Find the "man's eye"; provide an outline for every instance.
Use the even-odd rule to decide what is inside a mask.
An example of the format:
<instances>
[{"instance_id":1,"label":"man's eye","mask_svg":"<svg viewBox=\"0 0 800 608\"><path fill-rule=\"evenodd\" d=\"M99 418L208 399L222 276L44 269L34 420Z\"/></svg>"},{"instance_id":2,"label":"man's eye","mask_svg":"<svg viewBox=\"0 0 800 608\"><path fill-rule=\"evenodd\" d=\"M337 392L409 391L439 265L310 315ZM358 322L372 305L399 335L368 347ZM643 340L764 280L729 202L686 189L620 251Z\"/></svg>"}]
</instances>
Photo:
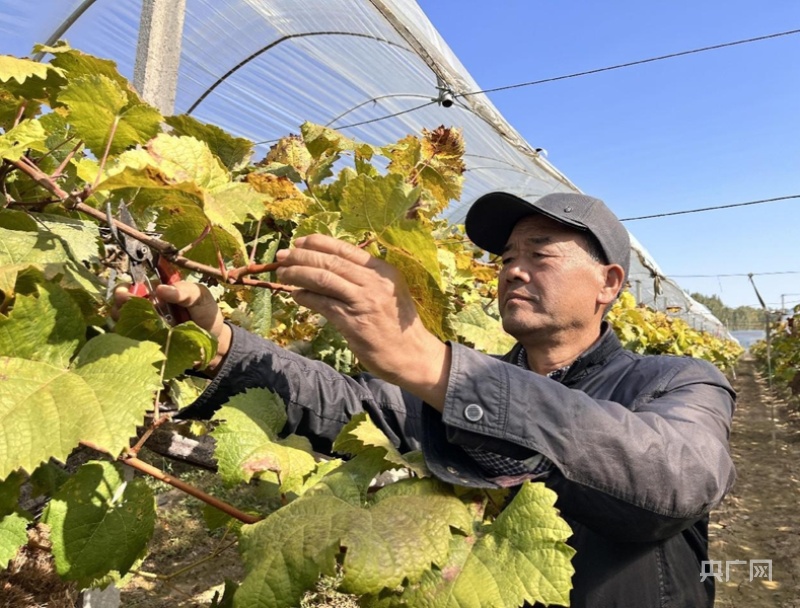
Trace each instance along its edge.
<instances>
[{"instance_id":1,"label":"man's eye","mask_svg":"<svg viewBox=\"0 0 800 608\"><path fill-rule=\"evenodd\" d=\"M509 257L505 257L501 259L501 262L503 266L510 264L513 260L514 259Z\"/></svg>"}]
</instances>

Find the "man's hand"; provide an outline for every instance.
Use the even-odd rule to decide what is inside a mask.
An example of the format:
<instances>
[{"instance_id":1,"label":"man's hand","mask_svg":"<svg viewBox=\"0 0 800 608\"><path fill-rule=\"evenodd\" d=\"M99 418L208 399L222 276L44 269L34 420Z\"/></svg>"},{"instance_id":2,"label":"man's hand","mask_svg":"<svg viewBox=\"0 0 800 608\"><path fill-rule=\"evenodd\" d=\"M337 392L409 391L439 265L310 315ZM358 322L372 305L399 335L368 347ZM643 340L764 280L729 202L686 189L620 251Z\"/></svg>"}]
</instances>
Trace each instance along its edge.
<instances>
[{"instance_id":1,"label":"man's hand","mask_svg":"<svg viewBox=\"0 0 800 608\"><path fill-rule=\"evenodd\" d=\"M191 320L214 336L218 342L218 348L216 356L210 363L206 371L213 374L229 350L231 341L231 330L225 323L222 315L213 296L205 286L197 283L180 281L172 285L160 285L155 288L155 296L161 301L184 307L188 310ZM112 317L117 318L119 310L126 301L132 297L127 287L123 285L115 289L112 313Z\"/></svg>"},{"instance_id":2,"label":"man's hand","mask_svg":"<svg viewBox=\"0 0 800 608\"><path fill-rule=\"evenodd\" d=\"M340 331L353 351L370 371L416 395L438 409L443 407L450 367L450 349L425 328L419 317L404 278L398 270L355 246L325 235L311 235L296 240L294 249L278 251L276 259L281 265L277 271L279 281L300 287L291 294L297 303L320 313Z\"/></svg>"}]
</instances>

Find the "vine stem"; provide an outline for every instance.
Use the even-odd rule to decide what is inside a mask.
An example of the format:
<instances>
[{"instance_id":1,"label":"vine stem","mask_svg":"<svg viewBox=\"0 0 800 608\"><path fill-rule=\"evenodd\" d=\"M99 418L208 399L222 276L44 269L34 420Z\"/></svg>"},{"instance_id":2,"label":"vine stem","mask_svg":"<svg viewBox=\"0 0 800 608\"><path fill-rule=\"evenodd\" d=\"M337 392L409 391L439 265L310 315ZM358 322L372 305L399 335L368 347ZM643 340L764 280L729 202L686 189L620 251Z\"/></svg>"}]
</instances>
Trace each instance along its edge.
<instances>
[{"instance_id":1,"label":"vine stem","mask_svg":"<svg viewBox=\"0 0 800 608\"><path fill-rule=\"evenodd\" d=\"M175 265L209 276L217 278L228 284L240 284L271 289L275 291L284 291L289 293L295 289L291 286L275 283L250 279L242 276L235 280L231 280L228 271L224 272L218 268L191 260L181 255L175 246L158 238L152 237L112 217L112 224L119 231L141 242L165 257ZM15 167L29 176L37 183L60 199L65 205L67 209L83 213L107 225L108 221L104 213L84 203L83 200L93 192L88 188L78 193L69 193L64 190L48 175L31 162L23 162L23 157L18 161L8 161Z\"/></svg>"},{"instance_id":2,"label":"vine stem","mask_svg":"<svg viewBox=\"0 0 800 608\"><path fill-rule=\"evenodd\" d=\"M201 490L179 479L165 473L161 470L145 462L134 456L124 454L117 459L124 464L176 488L214 507L232 517L246 524L254 524L263 519L246 513L225 502L212 496ZM111 456L108 451L90 442L82 441L81 444L94 450Z\"/></svg>"},{"instance_id":3,"label":"vine stem","mask_svg":"<svg viewBox=\"0 0 800 608\"><path fill-rule=\"evenodd\" d=\"M96 188L102 177L105 165L107 161L111 146L117 130L120 121L120 117L118 115L113 122L107 143L101 160L98 168L98 172L93 185L92 189Z\"/></svg>"},{"instance_id":4,"label":"vine stem","mask_svg":"<svg viewBox=\"0 0 800 608\"><path fill-rule=\"evenodd\" d=\"M13 122L13 127L16 127L21 121L27 106L27 100L22 102L22 103L16 114L15 118Z\"/></svg>"}]
</instances>

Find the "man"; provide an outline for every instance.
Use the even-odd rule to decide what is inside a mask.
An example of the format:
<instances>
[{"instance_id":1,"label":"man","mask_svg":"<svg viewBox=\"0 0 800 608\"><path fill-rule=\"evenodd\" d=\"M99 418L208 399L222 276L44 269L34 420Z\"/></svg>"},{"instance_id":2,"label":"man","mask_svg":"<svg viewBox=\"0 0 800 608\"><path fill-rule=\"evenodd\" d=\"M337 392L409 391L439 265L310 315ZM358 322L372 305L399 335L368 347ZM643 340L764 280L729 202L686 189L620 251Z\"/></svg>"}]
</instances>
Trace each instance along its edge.
<instances>
[{"instance_id":1,"label":"man","mask_svg":"<svg viewBox=\"0 0 800 608\"><path fill-rule=\"evenodd\" d=\"M161 298L188 307L195 321L219 337L220 351L211 385L187 413L209 413L233 394L254 386L269 386L287 401L288 431L309 435L324 451L350 416L364 409L401 449L422 449L431 472L447 482L474 487L512 486L529 479L541 479L558 494L557 506L574 531L569 543L575 548L572 607L697 608L713 605L713 576L701 582L701 561L707 559L707 512L723 498L735 476L727 444L735 394L722 374L705 361L674 357L645 357L626 352L602 318L623 287L628 270L630 245L627 231L602 201L576 193L552 194L533 200L496 192L477 199L467 215L466 232L476 244L503 258L499 279L499 306L505 330L517 339L516 347L502 358L484 355L458 344L444 344L423 327L402 277L394 268L354 246L318 234L297 240L295 249L278 251L278 280L300 287L292 294L298 303L321 313L338 328L371 373L352 379L224 323L212 297L201 286L187 283L157 289Z\"/></svg>"}]
</instances>

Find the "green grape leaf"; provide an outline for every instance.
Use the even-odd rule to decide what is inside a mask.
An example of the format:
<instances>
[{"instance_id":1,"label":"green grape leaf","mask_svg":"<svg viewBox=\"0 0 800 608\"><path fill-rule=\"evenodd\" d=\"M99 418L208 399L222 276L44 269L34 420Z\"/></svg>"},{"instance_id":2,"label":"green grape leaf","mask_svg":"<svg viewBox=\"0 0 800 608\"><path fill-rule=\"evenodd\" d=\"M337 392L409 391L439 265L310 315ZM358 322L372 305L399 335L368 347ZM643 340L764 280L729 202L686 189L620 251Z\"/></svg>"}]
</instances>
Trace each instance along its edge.
<instances>
[{"instance_id":1,"label":"green grape leaf","mask_svg":"<svg viewBox=\"0 0 800 608\"><path fill-rule=\"evenodd\" d=\"M411 252L391 248L387 248L386 261L395 266L403 275L405 279L421 320L427 329L444 340L451 339L451 333L446 323L447 316L452 304L441 288L439 283Z\"/></svg>"},{"instance_id":2,"label":"green grape leaf","mask_svg":"<svg viewBox=\"0 0 800 608\"><path fill-rule=\"evenodd\" d=\"M19 549L28 543L27 528L29 521L25 516L19 513L14 512L6 515L0 518L0 570L6 569L9 563L16 555Z\"/></svg>"},{"instance_id":3,"label":"green grape leaf","mask_svg":"<svg viewBox=\"0 0 800 608\"><path fill-rule=\"evenodd\" d=\"M84 465L54 495L43 514L42 521L50 527L57 572L64 578L77 581L83 588L110 573L125 575L144 551L155 529L155 502L153 492L142 479L124 480L116 464L94 461Z\"/></svg>"},{"instance_id":4,"label":"green grape leaf","mask_svg":"<svg viewBox=\"0 0 800 608\"><path fill-rule=\"evenodd\" d=\"M204 123L188 115L165 117L165 122L171 126L177 135L193 137L206 143L213 154L218 157L224 166L230 171L237 170L247 163L253 153L253 142L243 138L235 137L214 125Z\"/></svg>"},{"instance_id":5,"label":"green grape leaf","mask_svg":"<svg viewBox=\"0 0 800 608\"><path fill-rule=\"evenodd\" d=\"M70 476L64 468L58 466L52 462L46 462L37 468L30 477L31 488L33 496L39 496L44 495L51 496L68 480Z\"/></svg>"},{"instance_id":6,"label":"green grape leaf","mask_svg":"<svg viewBox=\"0 0 800 608\"><path fill-rule=\"evenodd\" d=\"M0 357L0 416L4 422L0 430L0 478L21 467L31 472L42 462L51 457L64 461L72 449L81 441L90 442L117 456L126 447L153 401L154 392L160 388L158 365L163 357L157 345L149 342L137 342L114 334L103 334L87 342L68 369L55 362L48 362L16 357Z\"/></svg>"},{"instance_id":7,"label":"green grape leaf","mask_svg":"<svg viewBox=\"0 0 800 608\"><path fill-rule=\"evenodd\" d=\"M209 608L235 608L234 601L234 594L238 587L238 583L232 580L226 578L224 582L224 588L222 596L220 598L218 590L212 599L212 602Z\"/></svg>"},{"instance_id":8,"label":"green grape leaf","mask_svg":"<svg viewBox=\"0 0 800 608\"><path fill-rule=\"evenodd\" d=\"M234 598L234 607L298 606L303 593L314 586L321 574L334 575L340 539L346 531L358 524L360 510L332 495L306 495L251 526L243 526L240 543L246 574Z\"/></svg>"},{"instance_id":9,"label":"green grape leaf","mask_svg":"<svg viewBox=\"0 0 800 608\"><path fill-rule=\"evenodd\" d=\"M483 352L491 354L503 354L509 351L515 343L514 339L503 331L501 322L487 314L480 304L475 303L467 306L456 315L454 326L457 335L469 342L477 349Z\"/></svg>"},{"instance_id":10,"label":"green grape leaf","mask_svg":"<svg viewBox=\"0 0 800 608\"><path fill-rule=\"evenodd\" d=\"M68 107L69 111L68 119L89 149L99 156L103 154L113 129L113 139L109 148L110 154L118 154L130 146L146 142L158 133L162 118L157 110L137 100L130 100L126 92L117 82L102 74L96 74L71 80L58 96L58 101Z\"/></svg>"},{"instance_id":11,"label":"green grape leaf","mask_svg":"<svg viewBox=\"0 0 800 608\"><path fill-rule=\"evenodd\" d=\"M215 455L219 464L219 472L225 482L231 484L250 481L254 475L267 471L277 473L283 491L291 491L302 486L303 478L315 469L316 464L308 442L300 443L293 439L278 439L277 434L283 427L286 421L285 405L278 395L266 389L251 389L246 392L235 396L216 413L214 419L225 421L211 433L216 441Z\"/></svg>"},{"instance_id":12,"label":"green grape leaf","mask_svg":"<svg viewBox=\"0 0 800 608\"><path fill-rule=\"evenodd\" d=\"M167 356L167 362L164 374L165 380L181 374L190 369L205 369L217 353L217 341L211 334L192 321L179 324L171 329L170 341Z\"/></svg>"},{"instance_id":13,"label":"green grape leaf","mask_svg":"<svg viewBox=\"0 0 800 608\"><path fill-rule=\"evenodd\" d=\"M74 260L81 262L100 263L100 241L101 237L98 225L96 223L60 216L36 213L36 221L47 231L57 236L71 253Z\"/></svg>"},{"instance_id":14,"label":"green grape leaf","mask_svg":"<svg viewBox=\"0 0 800 608\"><path fill-rule=\"evenodd\" d=\"M173 378L169 383L169 394L174 404L180 409L187 407L192 403L198 399L211 380L189 376L181 380Z\"/></svg>"},{"instance_id":15,"label":"green grape leaf","mask_svg":"<svg viewBox=\"0 0 800 608\"><path fill-rule=\"evenodd\" d=\"M58 46L52 47L40 46L41 52L46 52L54 55L50 65L62 70L70 80L76 80L82 77L101 75L118 85L130 102L140 102L139 96L127 80L117 70L116 63L111 60L98 58L71 48L65 43Z\"/></svg>"},{"instance_id":16,"label":"green grape leaf","mask_svg":"<svg viewBox=\"0 0 800 608\"><path fill-rule=\"evenodd\" d=\"M323 234L334 237L355 242L354 235L348 233L340 229L339 225L341 221L341 213L337 212L321 212L304 218L299 222L292 235L292 245L297 238L314 234Z\"/></svg>"},{"instance_id":17,"label":"green grape leaf","mask_svg":"<svg viewBox=\"0 0 800 608\"><path fill-rule=\"evenodd\" d=\"M404 256L410 259L415 265L424 269L438 287L442 290L442 279L436 243L429 229L425 229L421 223L409 220L400 222L387 228L379 239L380 243L392 251L395 256Z\"/></svg>"},{"instance_id":18,"label":"green grape leaf","mask_svg":"<svg viewBox=\"0 0 800 608\"><path fill-rule=\"evenodd\" d=\"M75 302L61 287L48 283L35 285L37 296L17 295L13 309L7 318L0 314L0 355L4 356L48 363L60 367L67 367L76 349L83 344L86 328L80 310Z\"/></svg>"},{"instance_id":19,"label":"green grape leaf","mask_svg":"<svg viewBox=\"0 0 800 608\"><path fill-rule=\"evenodd\" d=\"M307 489L306 493L310 495L321 494L332 495L354 506L361 506L366 503L369 487L376 476L394 467L385 459L381 450L369 450L359 454L335 468L322 477L313 487Z\"/></svg>"},{"instance_id":20,"label":"green grape leaf","mask_svg":"<svg viewBox=\"0 0 800 608\"><path fill-rule=\"evenodd\" d=\"M386 588L392 589L407 580L412 583L418 581L433 564L442 565L446 561L452 536L451 527L467 532L472 528L472 517L463 503L452 495L428 493L424 495L402 495L390 496L363 511L358 525L350 529L343 537L341 542L345 550L343 591L356 594L375 594Z\"/></svg>"},{"instance_id":21,"label":"green grape leaf","mask_svg":"<svg viewBox=\"0 0 800 608\"><path fill-rule=\"evenodd\" d=\"M45 141L46 135L44 129L39 121L35 119L22 120L21 122L6 133L0 136L0 159L6 159L10 161L19 161L22 156L31 148L41 151L46 151Z\"/></svg>"},{"instance_id":22,"label":"green grape leaf","mask_svg":"<svg viewBox=\"0 0 800 608\"><path fill-rule=\"evenodd\" d=\"M31 60L5 55L0 55L0 82L7 83L12 79L17 81L17 83L22 84L29 78L33 77L43 80L47 78L51 72L55 72L62 76L64 75L64 71L51 65Z\"/></svg>"},{"instance_id":23,"label":"green grape leaf","mask_svg":"<svg viewBox=\"0 0 800 608\"><path fill-rule=\"evenodd\" d=\"M265 209L263 200L264 196L259 193L248 184L242 183L233 183L224 185L206 194L204 202L204 211L213 224L221 227L232 234L240 234L234 224L241 224L249 219L259 219L264 215Z\"/></svg>"},{"instance_id":24,"label":"green grape leaf","mask_svg":"<svg viewBox=\"0 0 800 608\"><path fill-rule=\"evenodd\" d=\"M302 139L308 151L314 159L318 159L324 156L338 154L345 151L352 151L358 148L364 153L369 153L368 151L371 147L365 144L360 144L331 128L309 122L305 122L301 127Z\"/></svg>"},{"instance_id":25,"label":"green grape leaf","mask_svg":"<svg viewBox=\"0 0 800 608\"><path fill-rule=\"evenodd\" d=\"M0 482L0 517L3 517L17 510L19 503L20 488L25 479L19 472L15 471L10 474L7 478Z\"/></svg>"},{"instance_id":26,"label":"green grape leaf","mask_svg":"<svg viewBox=\"0 0 800 608\"><path fill-rule=\"evenodd\" d=\"M342 214L341 227L353 233L368 231L380 239L388 227L398 223L403 220L418 198L419 190L406 184L401 175L387 175L373 178L365 175L357 175L349 180L343 189L340 207Z\"/></svg>"},{"instance_id":27,"label":"green grape leaf","mask_svg":"<svg viewBox=\"0 0 800 608\"><path fill-rule=\"evenodd\" d=\"M366 450L378 449L383 451L385 459L397 468L407 468L414 472L418 477L427 477L429 473L426 467L420 467L404 458L388 438L372 421L367 414L362 412L353 416L340 432L333 445L334 451L345 454L356 455Z\"/></svg>"},{"instance_id":28,"label":"green grape leaf","mask_svg":"<svg viewBox=\"0 0 800 608\"><path fill-rule=\"evenodd\" d=\"M542 484L529 482L522 485L516 497L491 525L485 525L473 536L453 538L447 562L439 569L427 571L418 583L410 585L400 599L408 605L421 608L481 608L487 606L521 606L524 602L568 605L573 571L571 559L575 551L564 542L571 534L570 528L559 516L554 506L556 495Z\"/></svg>"},{"instance_id":29,"label":"green grape leaf","mask_svg":"<svg viewBox=\"0 0 800 608\"><path fill-rule=\"evenodd\" d=\"M144 219L149 212L156 212L155 227L161 231L163 240L171 243L180 249L196 242L198 238L210 229L210 233L186 253L186 257L215 267L219 265L218 253L224 257L232 258L237 265L243 264L247 255L241 233L237 229L232 233L213 224L202 207L202 200L191 194L175 189L166 189L144 188L135 192L129 206L134 216L140 215Z\"/></svg>"},{"instance_id":30,"label":"green grape leaf","mask_svg":"<svg viewBox=\"0 0 800 608\"><path fill-rule=\"evenodd\" d=\"M165 344L168 331L168 325L158 313L152 303L148 299L140 297L132 297L120 308L118 320L113 328L116 334L139 341L152 341L161 345Z\"/></svg>"},{"instance_id":31,"label":"green grape leaf","mask_svg":"<svg viewBox=\"0 0 800 608\"><path fill-rule=\"evenodd\" d=\"M230 183L230 177L228 172L214 155L206 143L190 136L175 136L161 133L147 145L147 150L152 159L149 163L161 170L172 182L191 182L204 189L212 190Z\"/></svg>"},{"instance_id":32,"label":"green grape leaf","mask_svg":"<svg viewBox=\"0 0 800 608\"><path fill-rule=\"evenodd\" d=\"M265 338L269 337L272 324L272 294L270 290L264 289L257 289L250 292L251 298L248 304L246 315L250 322L248 329L252 332ZM259 263L270 263L274 261L274 257L279 245L279 239L273 239L269 243L265 250L259 259Z\"/></svg>"},{"instance_id":33,"label":"green grape leaf","mask_svg":"<svg viewBox=\"0 0 800 608\"><path fill-rule=\"evenodd\" d=\"M16 122L19 111L25 101L17 97L0 86L0 128L6 131L10 130ZM31 119L37 114L40 107L36 102L25 103L25 110L21 119Z\"/></svg>"},{"instance_id":34,"label":"green grape leaf","mask_svg":"<svg viewBox=\"0 0 800 608\"><path fill-rule=\"evenodd\" d=\"M139 341L151 341L160 345L166 352L166 361L163 379L168 380L180 375L189 369L204 369L216 354L216 340L206 331L191 321L183 323L174 327L170 327L148 299L133 296L120 309L119 318L115 326L115 333Z\"/></svg>"}]
</instances>

